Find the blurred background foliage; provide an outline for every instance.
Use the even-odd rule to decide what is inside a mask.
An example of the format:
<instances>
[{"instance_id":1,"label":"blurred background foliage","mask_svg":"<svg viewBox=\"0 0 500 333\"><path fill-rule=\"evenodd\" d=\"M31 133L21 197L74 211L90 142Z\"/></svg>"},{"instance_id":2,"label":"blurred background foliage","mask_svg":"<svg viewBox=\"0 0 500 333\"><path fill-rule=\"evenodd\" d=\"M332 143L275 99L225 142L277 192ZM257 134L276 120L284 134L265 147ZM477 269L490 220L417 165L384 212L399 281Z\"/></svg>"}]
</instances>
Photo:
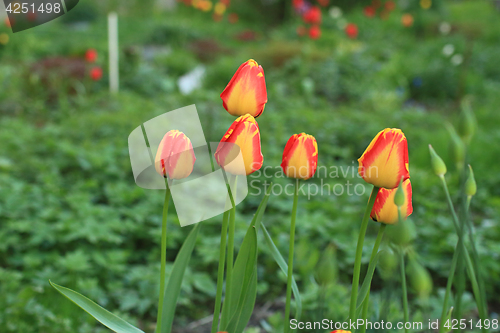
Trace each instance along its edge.
<instances>
[{"instance_id":1,"label":"blurred background foliage","mask_svg":"<svg viewBox=\"0 0 500 333\"><path fill-rule=\"evenodd\" d=\"M269 103L259 120L265 166L278 167L284 145L292 134L304 131L318 138L319 166L348 168L348 174L333 178L321 173L307 183L343 187L344 193L299 198L295 271L304 302L303 320L329 319L342 322L346 317L358 227L370 191L354 173L357 160L376 133L386 127L401 127L408 138L414 212L404 229L388 235L380 265L372 286L370 320L402 321L397 258L388 241L405 239L409 255L410 306L413 320L438 319L456 237L439 181L430 168L427 145L431 143L448 164L451 192L456 193L459 180L445 123L458 124L461 101L468 100L477 119L478 130L471 143L469 159L475 171L479 191L472 201L472 211L485 278L491 319L498 315L500 288L500 230L497 223L500 212L500 112L500 18L497 1L435 1L428 11L402 1L386 19L364 17L362 8L371 2L330 1L344 11L340 18L323 10L322 37L314 41L296 34L300 21L287 1L233 1L229 10L240 17L237 23L212 21L212 16L179 3L174 9L162 9L156 1L107 1L87 0L58 20L14 35L4 25L0 29L9 39L0 46L0 332L102 332L107 331L48 286L48 280L75 289L151 333L156 312L163 193L136 187L129 163L127 136L135 127L155 116L189 104L197 104L207 141L217 142L234 119L223 109L219 95L241 62L254 57L265 69ZM205 332L213 307L221 216L205 221L184 281L175 323L178 332ZM257 304L249 332L277 332L282 325L286 280L261 241L259 257L259 285ZM263 220L284 256L287 252L291 198L275 190ZM112 97L108 92L106 14L113 9L119 13L121 93ZM98 50L97 64L105 70L102 80L92 81L85 71L80 75L44 68L44 60L56 57L81 60L89 47ZM237 210L236 244L240 244L247 226L261 198L264 176L256 174L248 179L261 181ZM180 92L176 80L201 64L207 71L201 87L186 95ZM190 228L179 228L172 208L168 238L168 258L171 264ZM355 22L360 29L357 39L346 38L341 22ZM370 224L363 260L367 264L377 225ZM465 293L464 317L477 318L471 295ZM346 181L366 188L362 196L347 194ZM415 20L411 28L401 25L402 12L411 12ZM442 33L442 22L448 23L449 33ZM290 180L273 179L284 186Z\"/></svg>"}]
</instances>

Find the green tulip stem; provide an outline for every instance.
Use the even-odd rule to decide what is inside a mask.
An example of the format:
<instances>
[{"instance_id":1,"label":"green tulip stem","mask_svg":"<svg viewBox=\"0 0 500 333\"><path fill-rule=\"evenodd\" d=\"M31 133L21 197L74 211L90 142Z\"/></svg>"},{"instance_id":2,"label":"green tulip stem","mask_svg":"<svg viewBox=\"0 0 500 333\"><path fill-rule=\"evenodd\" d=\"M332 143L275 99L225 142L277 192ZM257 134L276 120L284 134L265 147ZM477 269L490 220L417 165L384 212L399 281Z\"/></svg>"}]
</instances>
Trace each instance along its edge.
<instances>
[{"instance_id":1,"label":"green tulip stem","mask_svg":"<svg viewBox=\"0 0 500 333\"><path fill-rule=\"evenodd\" d=\"M356 305L358 293L360 275L362 254L363 246L366 232L368 225L369 218L377 195L379 190L379 187L374 186L372 190L370 198L364 213L363 219L361 225L360 232L358 238L355 258L353 278L351 295L349 317L351 321L356 321Z\"/></svg>"},{"instance_id":2,"label":"green tulip stem","mask_svg":"<svg viewBox=\"0 0 500 333\"><path fill-rule=\"evenodd\" d=\"M410 322L409 321L408 300L407 293L406 277L405 268L405 263L404 256L405 256L403 248L400 248L400 268L402 284L403 302L404 317L405 325L405 333L409 332L408 331L406 327L406 323Z\"/></svg>"},{"instance_id":3,"label":"green tulip stem","mask_svg":"<svg viewBox=\"0 0 500 333\"><path fill-rule=\"evenodd\" d=\"M163 305L165 290L165 278L166 258L167 236L167 219L168 207L170 199L171 194L167 179L165 179L166 189L163 211L162 223L161 246L161 257L160 280L160 291L158 307L157 321L156 332L159 333L161 332L162 324L162 317Z\"/></svg>"},{"instance_id":4,"label":"green tulip stem","mask_svg":"<svg viewBox=\"0 0 500 333\"><path fill-rule=\"evenodd\" d=\"M228 243L227 261L226 274L226 294L225 299L229 301L231 300L230 294L231 294L232 283L234 260L234 247L235 225L235 204L234 197L236 193L237 176L233 175L230 178L230 184L232 184L229 189L229 194L232 206L230 210L229 224ZM233 306L229 303L227 308L228 310ZM230 189L234 189L234 195L232 190Z\"/></svg>"},{"instance_id":5,"label":"green tulip stem","mask_svg":"<svg viewBox=\"0 0 500 333\"><path fill-rule=\"evenodd\" d=\"M286 303L285 308L285 312L284 331L285 333L290 331L290 326L289 324L291 303L292 287L293 266L295 234L296 218L297 207L298 201L299 179L296 179L294 197L291 218L290 236L289 245L288 269L287 278Z\"/></svg>"},{"instance_id":6,"label":"green tulip stem","mask_svg":"<svg viewBox=\"0 0 500 333\"><path fill-rule=\"evenodd\" d=\"M459 245L457 241L457 245L453 256L450 270L447 283L444 299L443 306L439 328L439 333L443 333L446 332L444 327L447 313L448 309L448 305L449 299L451 293L451 289L457 264L458 258L458 251L457 249Z\"/></svg>"},{"instance_id":7,"label":"green tulip stem","mask_svg":"<svg viewBox=\"0 0 500 333\"><path fill-rule=\"evenodd\" d=\"M465 259L465 264L467 272L469 276L479 314L480 319L484 322L486 318L486 314L484 309L484 305L479 287L474 269L468 252L462 239L462 236L458 218L454 208L444 176L440 176L446 196L449 208L452 213L454 225L459 238L458 242L460 245L460 249ZM482 330L484 333L488 331L483 324Z\"/></svg>"},{"instance_id":8,"label":"green tulip stem","mask_svg":"<svg viewBox=\"0 0 500 333\"><path fill-rule=\"evenodd\" d=\"M374 261L376 256L384 234L387 225L383 223L380 223L380 225L376 240L371 254L369 265ZM362 315L362 319L367 319L368 310L369 304L369 296L370 290L369 290L367 295L363 302ZM360 331L362 333L366 332L366 325L363 325ZM370 284L371 286L371 282L370 280Z\"/></svg>"},{"instance_id":9,"label":"green tulip stem","mask_svg":"<svg viewBox=\"0 0 500 333\"><path fill-rule=\"evenodd\" d=\"M228 223L229 211L225 211L223 217L223 221L221 231L220 251L219 256L219 261L217 283L216 298L213 318L212 325L211 333L215 333L218 331L218 327L220 312L222 298L224 271L226 252L226 244L228 227Z\"/></svg>"}]
</instances>

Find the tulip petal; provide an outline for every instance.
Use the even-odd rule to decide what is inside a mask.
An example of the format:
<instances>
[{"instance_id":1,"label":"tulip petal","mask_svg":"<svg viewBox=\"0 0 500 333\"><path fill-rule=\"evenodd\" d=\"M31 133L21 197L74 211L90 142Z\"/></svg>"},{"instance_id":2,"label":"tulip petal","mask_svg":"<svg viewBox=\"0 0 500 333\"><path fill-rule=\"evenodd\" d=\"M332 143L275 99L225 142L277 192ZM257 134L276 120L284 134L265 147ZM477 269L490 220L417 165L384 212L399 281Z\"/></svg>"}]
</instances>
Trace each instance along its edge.
<instances>
[{"instance_id":1,"label":"tulip petal","mask_svg":"<svg viewBox=\"0 0 500 333\"><path fill-rule=\"evenodd\" d=\"M267 102L267 93L263 68L256 63L252 58L240 66L220 96L223 101L223 106L231 115L240 116L249 114L256 118L262 113Z\"/></svg>"},{"instance_id":2,"label":"tulip petal","mask_svg":"<svg viewBox=\"0 0 500 333\"><path fill-rule=\"evenodd\" d=\"M385 129L377 134L358 161L359 167L358 171L361 177L366 181L376 186L391 189L397 187L401 178L405 180L409 178L409 167L407 141L405 136L401 130L397 129Z\"/></svg>"},{"instance_id":3,"label":"tulip petal","mask_svg":"<svg viewBox=\"0 0 500 333\"><path fill-rule=\"evenodd\" d=\"M316 171L318 155L318 150L317 143L314 137L304 133L294 134L288 141L284 150L281 166L286 176L291 178L308 179L312 177Z\"/></svg>"}]
</instances>

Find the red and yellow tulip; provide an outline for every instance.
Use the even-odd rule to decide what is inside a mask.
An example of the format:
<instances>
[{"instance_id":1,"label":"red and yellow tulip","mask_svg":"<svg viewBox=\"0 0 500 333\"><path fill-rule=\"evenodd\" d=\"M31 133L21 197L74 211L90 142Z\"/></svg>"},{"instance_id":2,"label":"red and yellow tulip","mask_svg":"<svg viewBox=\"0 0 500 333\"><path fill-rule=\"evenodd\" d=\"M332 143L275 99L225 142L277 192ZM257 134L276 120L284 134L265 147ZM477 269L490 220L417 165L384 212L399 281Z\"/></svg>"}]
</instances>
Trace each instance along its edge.
<instances>
[{"instance_id":1,"label":"red and yellow tulip","mask_svg":"<svg viewBox=\"0 0 500 333\"><path fill-rule=\"evenodd\" d=\"M401 179L405 180L409 178L409 164L407 142L405 135L400 129L391 129L387 128L377 134L363 154L358 160L359 164L358 173L365 181L375 186L390 189L397 187Z\"/></svg>"},{"instance_id":2,"label":"red and yellow tulip","mask_svg":"<svg viewBox=\"0 0 500 333\"><path fill-rule=\"evenodd\" d=\"M157 172L161 175L173 179L180 179L188 177L192 172L196 159L190 139L182 132L175 130L171 130L165 134L159 145L155 159L155 167Z\"/></svg>"},{"instance_id":3,"label":"red and yellow tulip","mask_svg":"<svg viewBox=\"0 0 500 333\"><path fill-rule=\"evenodd\" d=\"M292 178L307 180L313 176L317 168L318 152L318 148L316 140L313 136L305 133L301 133L299 134L294 134L288 141L284 150L281 166L286 176Z\"/></svg>"},{"instance_id":4,"label":"red and yellow tulip","mask_svg":"<svg viewBox=\"0 0 500 333\"><path fill-rule=\"evenodd\" d=\"M223 106L232 116L240 116L249 114L256 118L261 115L267 102L267 93L263 68L255 60L251 59L240 65L240 66L220 96L223 101Z\"/></svg>"},{"instance_id":5,"label":"red and yellow tulip","mask_svg":"<svg viewBox=\"0 0 500 333\"><path fill-rule=\"evenodd\" d=\"M248 175L261 168L263 161L263 156L261 152L260 132L258 124L253 116L247 114L236 119L227 131L221 140L219 145L215 153L215 158L218 164L227 172L237 175ZM244 168L235 159L241 150L243 158Z\"/></svg>"},{"instance_id":6,"label":"red and yellow tulip","mask_svg":"<svg viewBox=\"0 0 500 333\"><path fill-rule=\"evenodd\" d=\"M394 201L394 197L398 188L392 189L381 188L378 193L372 210L370 216L375 221L387 224L394 224L398 222L398 208ZM413 212L412 203L412 189L410 179L406 179L402 184L405 199L403 204L401 207L401 216L404 221Z\"/></svg>"}]
</instances>

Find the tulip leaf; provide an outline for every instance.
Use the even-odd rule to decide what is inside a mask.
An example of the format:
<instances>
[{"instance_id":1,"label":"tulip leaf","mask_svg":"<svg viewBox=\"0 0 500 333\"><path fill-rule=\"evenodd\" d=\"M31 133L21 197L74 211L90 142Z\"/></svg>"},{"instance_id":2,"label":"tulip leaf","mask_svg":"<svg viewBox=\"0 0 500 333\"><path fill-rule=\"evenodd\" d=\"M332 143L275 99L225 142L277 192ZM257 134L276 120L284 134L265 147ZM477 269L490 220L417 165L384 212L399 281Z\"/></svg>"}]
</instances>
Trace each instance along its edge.
<instances>
[{"instance_id":1,"label":"tulip leaf","mask_svg":"<svg viewBox=\"0 0 500 333\"><path fill-rule=\"evenodd\" d=\"M243 244L247 241L248 236L252 229L254 229L256 234L260 226L263 216L266 209L268 200L271 192L272 183L268 187L266 192L250 224L243 242L240 252L237 257L236 262L238 262L238 258L240 258L240 254L243 248ZM228 326L230 320L233 316L237 308L230 307L228 302L224 301L223 305L221 318L220 322L221 330ZM235 305L239 304L239 300L240 290L239 288L235 290L234 285L237 284L241 288L241 280L239 283L235 283L235 277L233 274L233 286L231 294L230 292L231 297L230 304ZM255 299L252 303L249 299L249 305L251 302L252 310ZM233 272L238 270L235 265ZM255 274L255 285L257 277ZM251 290L248 292L252 292Z\"/></svg>"},{"instance_id":2,"label":"tulip leaf","mask_svg":"<svg viewBox=\"0 0 500 333\"><path fill-rule=\"evenodd\" d=\"M378 259L382 253L386 250L382 250L377 253L374 258L370 263L366 274L358 295L357 302L357 308L360 308L364 300L368 294L370 290L371 283L374 273Z\"/></svg>"},{"instance_id":3,"label":"tulip leaf","mask_svg":"<svg viewBox=\"0 0 500 333\"><path fill-rule=\"evenodd\" d=\"M250 227L244 240L235 262L231 295L235 298L230 300L231 304L236 306L232 312L231 318L225 331L237 333L242 333L250 319L255 304L257 287L257 233L255 227Z\"/></svg>"},{"instance_id":4,"label":"tulip leaf","mask_svg":"<svg viewBox=\"0 0 500 333\"><path fill-rule=\"evenodd\" d=\"M271 192L272 186L272 181L271 183L268 187L266 192L254 216L250 225L251 226L255 226L257 232L259 230L264 213L266 209L268 200Z\"/></svg>"},{"instance_id":5,"label":"tulip leaf","mask_svg":"<svg viewBox=\"0 0 500 333\"><path fill-rule=\"evenodd\" d=\"M171 331L177 303L185 271L190 260L196 241L200 226L199 222L193 228L186 239L177 255L172 268L171 274L168 280L164 296L164 305L162 313L162 328L161 333L170 333Z\"/></svg>"},{"instance_id":6,"label":"tulip leaf","mask_svg":"<svg viewBox=\"0 0 500 333\"><path fill-rule=\"evenodd\" d=\"M262 223L262 229L271 254L278 265L287 277L288 274L288 267L287 263L282 256L264 225ZM300 320L302 309L302 303L300 294L295 280L292 275L292 289L294 297L296 304L296 320Z\"/></svg>"},{"instance_id":7,"label":"tulip leaf","mask_svg":"<svg viewBox=\"0 0 500 333\"><path fill-rule=\"evenodd\" d=\"M88 298L68 288L61 286L49 281L52 287L53 287L63 295L89 314L102 324L111 330L120 333L144 333L143 331L135 327L112 313L97 304Z\"/></svg>"}]
</instances>

